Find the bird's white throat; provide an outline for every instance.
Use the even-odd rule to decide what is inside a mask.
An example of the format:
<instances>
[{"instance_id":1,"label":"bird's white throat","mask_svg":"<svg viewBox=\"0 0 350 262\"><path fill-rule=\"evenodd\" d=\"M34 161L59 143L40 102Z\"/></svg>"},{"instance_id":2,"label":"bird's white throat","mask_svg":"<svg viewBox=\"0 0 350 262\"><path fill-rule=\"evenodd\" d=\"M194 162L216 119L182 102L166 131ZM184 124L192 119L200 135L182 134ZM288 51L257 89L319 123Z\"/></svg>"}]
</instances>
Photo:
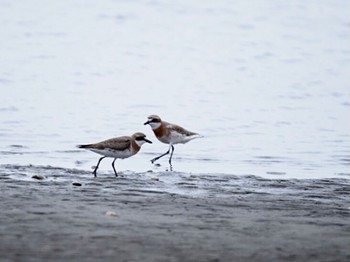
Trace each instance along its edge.
<instances>
[{"instance_id":1,"label":"bird's white throat","mask_svg":"<svg viewBox=\"0 0 350 262\"><path fill-rule=\"evenodd\" d=\"M154 130L160 127L161 125L161 123L159 122L150 122L149 124L153 130Z\"/></svg>"},{"instance_id":2,"label":"bird's white throat","mask_svg":"<svg viewBox=\"0 0 350 262\"><path fill-rule=\"evenodd\" d=\"M141 140L135 140L135 143L140 147L147 141Z\"/></svg>"}]
</instances>

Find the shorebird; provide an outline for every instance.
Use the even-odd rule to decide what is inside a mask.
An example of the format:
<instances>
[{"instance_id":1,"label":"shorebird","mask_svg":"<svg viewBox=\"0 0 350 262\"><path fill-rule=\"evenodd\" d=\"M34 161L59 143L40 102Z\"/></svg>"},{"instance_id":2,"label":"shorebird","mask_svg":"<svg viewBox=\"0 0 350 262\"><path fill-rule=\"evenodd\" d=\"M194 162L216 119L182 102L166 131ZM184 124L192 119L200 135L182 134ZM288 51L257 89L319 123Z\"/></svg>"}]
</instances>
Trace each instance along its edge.
<instances>
[{"instance_id":1,"label":"shorebird","mask_svg":"<svg viewBox=\"0 0 350 262\"><path fill-rule=\"evenodd\" d=\"M198 133L191 132L180 126L163 121L162 121L160 117L156 115L150 115L144 125L150 125L154 133L158 140L166 144L170 144L168 151L161 155L152 159L151 162L153 163L157 160L166 155L170 153L169 163L171 166L171 162L174 150L174 144L182 143L183 144L188 142L193 139L201 137Z\"/></svg>"},{"instance_id":2,"label":"shorebird","mask_svg":"<svg viewBox=\"0 0 350 262\"><path fill-rule=\"evenodd\" d=\"M114 164L117 158L123 159L130 157L134 155L139 151L141 147L145 142L152 143L151 141L147 139L145 134L138 132L130 136L123 136L110 139L98 143L82 145L79 145L76 147L90 150L103 156L99 159L97 164L93 172L94 176L97 177L96 173L100 163L105 157L109 157L114 158L112 165L115 175L118 176L117 172L116 172Z\"/></svg>"}]
</instances>

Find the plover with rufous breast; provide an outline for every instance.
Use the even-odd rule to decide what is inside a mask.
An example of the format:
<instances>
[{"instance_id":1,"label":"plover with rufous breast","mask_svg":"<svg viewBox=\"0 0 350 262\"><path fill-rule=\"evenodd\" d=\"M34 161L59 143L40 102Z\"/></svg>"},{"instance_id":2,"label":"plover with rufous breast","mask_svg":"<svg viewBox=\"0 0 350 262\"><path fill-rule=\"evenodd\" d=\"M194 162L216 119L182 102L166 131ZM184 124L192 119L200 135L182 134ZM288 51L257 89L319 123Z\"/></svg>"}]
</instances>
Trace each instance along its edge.
<instances>
[{"instance_id":1,"label":"plover with rufous breast","mask_svg":"<svg viewBox=\"0 0 350 262\"><path fill-rule=\"evenodd\" d=\"M118 176L117 172L116 172L114 164L117 159L124 159L132 156L139 152L140 148L146 142L153 143L145 137L147 136L139 131L131 136L123 136L110 139L97 143L92 144L80 145L76 147L86 149L104 156L99 159L93 173L96 178L96 173L100 163L103 158L109 157L114 158L112 165L115 175Z\"/></svg>"},{"instance_id":2,"label":"plover with rufous breast","mask_svg":"<svg viewBox=\"0 0 350 262\"><path fill-rule=\"evenodd\" d=\"M169 123L165 121L162 121L160 117L156 115L150 115L144 125L150 125L154 133L158 140L166 144L170 144L168 151L161 155L152 159L151 162L153 163L157 160L166 155L170 153L169 163L171 166L171 162L174 151L174 144L182 143L183 144L188 142L196 138L202 137L197 133L191 132L182 127L178 125Z\"/></svg>"}]
</instances>

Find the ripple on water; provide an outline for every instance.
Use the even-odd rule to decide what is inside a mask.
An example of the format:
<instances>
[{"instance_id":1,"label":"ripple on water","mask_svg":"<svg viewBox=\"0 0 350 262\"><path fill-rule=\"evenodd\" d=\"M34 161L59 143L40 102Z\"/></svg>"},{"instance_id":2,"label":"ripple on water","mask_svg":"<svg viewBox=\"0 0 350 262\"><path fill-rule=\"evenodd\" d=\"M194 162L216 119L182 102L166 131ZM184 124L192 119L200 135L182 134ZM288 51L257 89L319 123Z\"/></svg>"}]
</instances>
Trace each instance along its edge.
<instances>
[{"instance_id":1,"label":"ripple on water","mask_svg":"<svg viewBox=\"0 0 350 262\"><path fill-rule=\"evenodd\" d=\"M18 111L18 108L14 106L9 106L7 107L0 107L0 112L14 112ZM10 83L8 82L4 79L0 79L0 83Z\"/></svg>"}]
</instances>

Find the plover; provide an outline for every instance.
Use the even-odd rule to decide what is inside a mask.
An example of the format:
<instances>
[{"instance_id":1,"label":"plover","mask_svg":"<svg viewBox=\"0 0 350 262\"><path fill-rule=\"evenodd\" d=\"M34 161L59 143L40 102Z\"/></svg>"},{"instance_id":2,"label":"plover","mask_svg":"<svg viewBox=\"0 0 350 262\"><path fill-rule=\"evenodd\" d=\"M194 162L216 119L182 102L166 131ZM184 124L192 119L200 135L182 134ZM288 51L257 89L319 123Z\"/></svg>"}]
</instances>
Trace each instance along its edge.
<instances>
[{"instance_id":1,"label":"plover","mask_svg":"<svg viewBox=\"0 0 350 262\"><path fill-rule=\"evenodd\" d=\"M93 173L96 178L96 173L100 163L105 157L109 157L114 158L112 165L115 175L118 176L114 166L115 161L119 158L124 159L130 157L134 155L139 151L141 147L145 142L152 143L151 141L147 139L145 134L138 132L130 136L126 136L118 137L106 140L98 143L82 145L79 145L76 147L90 150L104 156L99 159L97 164L93 172Z\"/></svg>"},{"instance_id":2,"label":"plover","mask_svg":"<svg viewBox=\"0 0 350 262\"><path fill-rule=\"evenodd\" d=\"M174 144L182 143L183 144L188 142L193 139L201 137L198 133L191 132L180 126L163 121L162 121L160 117L156 115L149 115L147 122L143 123L145 125L149 124L158 140L162 142L170 145L168 151L161 155L152 159L151 162L153 163L157 160L166 155L170 153L169 163L171 166L171 162L174 150Z\"/></svg>"}]
</instances>

